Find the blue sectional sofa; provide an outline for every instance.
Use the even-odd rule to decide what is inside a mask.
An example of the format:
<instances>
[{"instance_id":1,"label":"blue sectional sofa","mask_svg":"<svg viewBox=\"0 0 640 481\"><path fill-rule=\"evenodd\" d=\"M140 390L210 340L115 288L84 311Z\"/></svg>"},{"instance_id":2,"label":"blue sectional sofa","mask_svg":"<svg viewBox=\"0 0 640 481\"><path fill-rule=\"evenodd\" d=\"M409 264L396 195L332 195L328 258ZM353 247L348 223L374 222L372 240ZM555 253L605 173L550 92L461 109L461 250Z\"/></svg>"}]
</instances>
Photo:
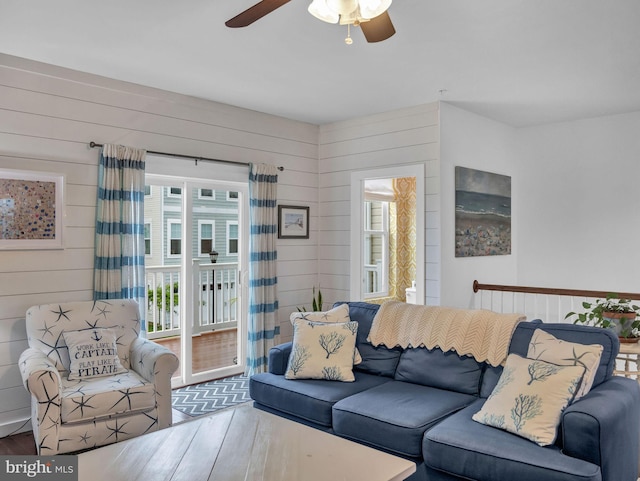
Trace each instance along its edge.
<instances>
[{"instance_id":1,"label":"blue sectional sofa","mask_svg":"<svg viewBox=\"0 0 640 481\"><path fill-rule=\"evenodd\" d=\"M269 355L269 372L251 376L250 393L256 407L414 461L418 468L410 480L547 481L636 481L638 474L638 456L640 441L640 389L636 381L612 375L619 344L617 337L603 329L565 324L545 324L540 321L520 323L513 334L509 352L526 356L533 330L540 328L563 340L585 344L602 344L603 352L591 392L564 410L555 444L543 447L533 442L505 431L472 420L496 385L503 368L477 362L474 358L438 350L374 347L366 340L379 305L357 302L349 302L350 319L359 322L356 345L363 359L362 363L354 367L355 383L318 380L287 380L284 376L292 343L283 344L272 349Z\"/></svg>"}]
</instances>

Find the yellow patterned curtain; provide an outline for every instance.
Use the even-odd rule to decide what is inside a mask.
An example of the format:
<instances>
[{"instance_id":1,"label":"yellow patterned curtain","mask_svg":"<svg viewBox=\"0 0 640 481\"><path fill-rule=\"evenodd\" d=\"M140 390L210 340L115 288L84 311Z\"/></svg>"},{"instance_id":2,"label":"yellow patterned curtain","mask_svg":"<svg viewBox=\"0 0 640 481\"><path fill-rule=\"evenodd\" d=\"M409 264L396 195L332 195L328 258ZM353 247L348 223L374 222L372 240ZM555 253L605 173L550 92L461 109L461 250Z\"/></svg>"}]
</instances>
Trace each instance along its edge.
<instances>
[{"instance_id":1,"label":"yellow patterned curtain","mask_svg":"<svg viewBox=\"0 0 640 481\"><path fill-rule=\"evenodd\" d=\"M391 263L395 268L395 274L390 277L395 280L394 286L390 286L390 290L394 290L398 299L405 300L405 289L411 286L412 281L416 278L416 226L415 222L416 214L416 177L393 178L393 187L395 194L395 223L396 227L395 244L395 263Z\"/></svg>"}]
</instances>

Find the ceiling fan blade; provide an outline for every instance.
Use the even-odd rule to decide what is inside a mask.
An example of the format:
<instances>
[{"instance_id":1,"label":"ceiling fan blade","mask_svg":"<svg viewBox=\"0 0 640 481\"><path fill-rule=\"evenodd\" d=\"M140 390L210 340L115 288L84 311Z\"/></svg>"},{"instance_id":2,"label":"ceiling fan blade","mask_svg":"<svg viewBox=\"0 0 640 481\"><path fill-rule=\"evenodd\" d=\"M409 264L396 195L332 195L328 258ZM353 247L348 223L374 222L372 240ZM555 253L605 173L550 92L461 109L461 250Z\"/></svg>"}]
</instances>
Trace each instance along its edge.
<instances>
[{"instance_id":1,"label":"ceiling fan blade","mask_svg":"<svg viewBox=\"0 0 640 481\"><path fill-rule=\"evenodd\" d=\"M378 16L366 22L361 23L360 26L367 41L371 43L375 42L379 42L387 39L394 35L396 31L392 23L387 10Z\"/></svg>"},{"instance_id":2,"label":"ceiling fan blade","mask_svg":"<svg viewBox=\"0 0 640 481\"><path fill-rule=\"evenodd\" d=\"M245 27L265 16L290 1L291 0L263 0L243 12L224 23L228 27L234 28Z\"/></svg>"}]
</instances>

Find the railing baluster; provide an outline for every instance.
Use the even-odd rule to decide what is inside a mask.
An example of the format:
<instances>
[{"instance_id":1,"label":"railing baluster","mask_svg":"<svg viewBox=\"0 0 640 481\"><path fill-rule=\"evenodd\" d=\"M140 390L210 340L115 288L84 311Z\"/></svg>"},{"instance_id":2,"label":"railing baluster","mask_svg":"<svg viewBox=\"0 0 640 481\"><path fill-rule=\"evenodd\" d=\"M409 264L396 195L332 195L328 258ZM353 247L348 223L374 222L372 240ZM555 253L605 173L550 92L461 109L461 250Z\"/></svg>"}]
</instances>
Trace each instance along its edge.
<instances>
[{"instance_id":1,"label":"railing baluster","mask_svg":"<svg viewBox=\"0 0 640 481\"><path fill-rule=\"evenodd\" d=\"M237 300L239 292L237 263L206 264L194 262L194 296L191 300L199 305L194 309L193 330L194 334L218 328L235 327L237 316ZM180 266L148 266L146 270L146 284L148 292L147 319L150 325L148 332L150 338L164 337L179 334L182 320L178 310L182 302L188 302L180 297ZM175 309L178 313L175 318L175 327L173 313ZM174 293L174 284L179 288ZM216 287L220 284L220 290Z\"/></svg>"}]
</instances>

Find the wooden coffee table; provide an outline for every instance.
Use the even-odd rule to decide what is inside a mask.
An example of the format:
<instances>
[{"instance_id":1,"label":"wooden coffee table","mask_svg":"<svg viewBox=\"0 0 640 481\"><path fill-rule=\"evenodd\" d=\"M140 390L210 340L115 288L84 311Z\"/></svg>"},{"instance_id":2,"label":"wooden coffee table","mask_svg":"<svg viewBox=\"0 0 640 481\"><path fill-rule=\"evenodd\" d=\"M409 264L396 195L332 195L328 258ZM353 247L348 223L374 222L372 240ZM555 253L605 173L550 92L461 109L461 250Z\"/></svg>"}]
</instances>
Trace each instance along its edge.
<instances>
[{"instance_id":1,"label":"wooden coffee table","mask_svg":"<svg viewBox=\"0 0 640 481\"><path fill-rule=\"evenodd\" d=\"M180 480L191 481L207 480L218 481L321 481L336 479L354 481L400 481L416 471L415 463L256 409L248 403L238 407L179 424L166 429L83 453L78 456L79 481Z\"/></svg>"}]
</instances>

